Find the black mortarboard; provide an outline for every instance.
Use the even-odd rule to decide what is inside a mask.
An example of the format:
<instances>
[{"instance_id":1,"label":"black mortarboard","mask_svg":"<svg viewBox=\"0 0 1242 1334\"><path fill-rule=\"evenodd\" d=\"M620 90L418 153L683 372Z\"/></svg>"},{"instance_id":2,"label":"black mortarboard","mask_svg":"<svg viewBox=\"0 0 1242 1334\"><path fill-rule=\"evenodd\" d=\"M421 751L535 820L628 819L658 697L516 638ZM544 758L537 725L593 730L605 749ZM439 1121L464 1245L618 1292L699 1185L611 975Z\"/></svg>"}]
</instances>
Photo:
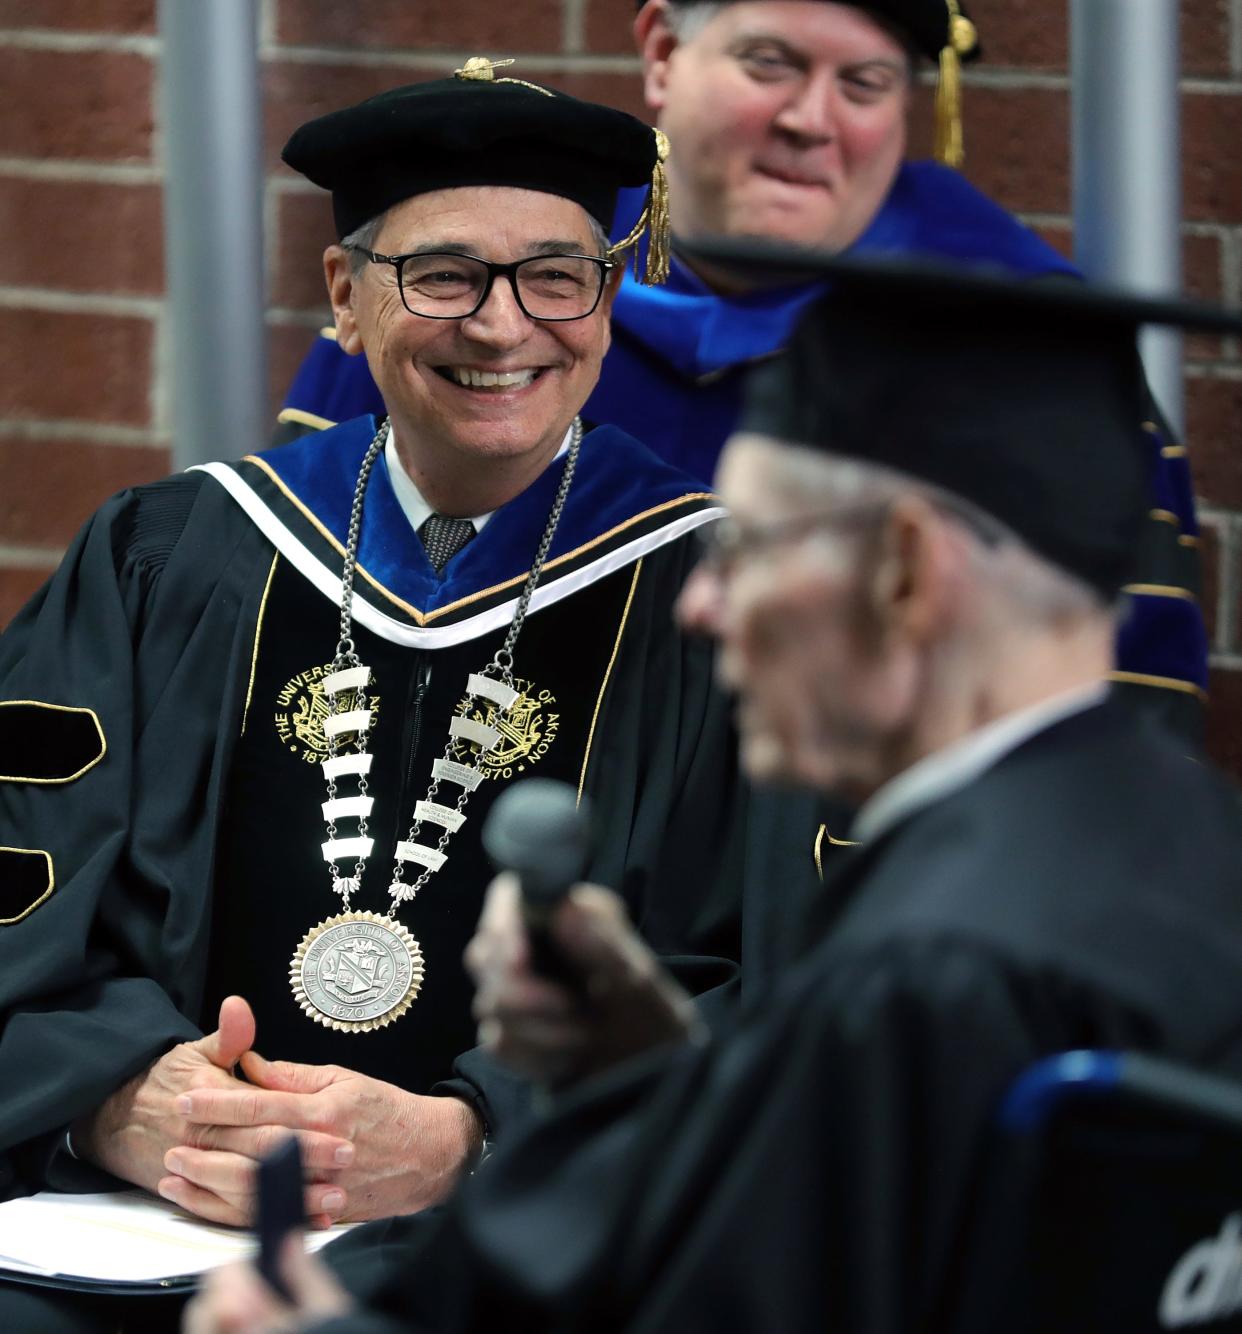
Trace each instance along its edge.
<instances>
[{"instance_id":1,"label":"black mortarboard","mask_svg":"<svg viewBox=\"0 0 1242 1334\"><path fill-rule=\"evenodd\" d=\"M936 126L934 154L938 160L956 168L965 161L961 117L960 61L979 55L977 30L969 18L962 0L839 0L853 7L872 12L906 34L916 50L939 64L935 114ZM706 0L669 0L677 8L686 7ZM641 9L646 0L636 0L636 8Z\"/></svg>"},{"instance_id":2,"label":"black mortarboard","mask_svg":"<svg viewBox=\"0 0 1242 1334\"><path fill-rule=\"evenodd\" d=\"M1149 455L1140 428L1149 403L1135 338L1138 326L1151 322L1242 334L1242 313L1184 301L1140 298L1065 278L1018 280L994 272L908 261L864 261L758 242L698 241L679 247L721 266L773 278L829 280L827 295L808 308L785 355L753 374L741 429L889 467L964 498L1006 525L1042 556L1112 597L1132 576L1136 545L1150 501Z\"/></svg>"},{"instance_id":3,"label":"black mortarboard","mask_svg":"<svg viewBox=\"0 0 1242 1334\"><path fill-rule=\"evenodd\" d=\"M506 63L475 57L450 78L402 86L308 122L296 130L283 149L282 160L331 193L336 227L341 238L404 199L439 189L479 185L511 186L554 194L577 202L607 230L611 225L619 188L651 184L650 214L656 260L667 253L656 233L664 217L662 162L668 148L661 134L631 115L519 79L496 76L495 70Z\"/></svg>"}]
</instances>

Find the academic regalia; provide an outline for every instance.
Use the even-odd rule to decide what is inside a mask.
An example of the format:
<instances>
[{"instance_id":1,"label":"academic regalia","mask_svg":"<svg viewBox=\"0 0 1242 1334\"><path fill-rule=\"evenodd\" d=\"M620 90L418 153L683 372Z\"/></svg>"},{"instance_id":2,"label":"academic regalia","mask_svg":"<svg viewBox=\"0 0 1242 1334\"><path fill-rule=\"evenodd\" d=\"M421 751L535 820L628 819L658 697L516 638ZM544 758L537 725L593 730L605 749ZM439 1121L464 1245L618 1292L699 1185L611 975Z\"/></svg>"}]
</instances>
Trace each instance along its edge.
<instances>
[{"instance_id":1,"label":"academic regalia","mask_svg":"<svg viewBox=\"0 0 1242 1334\"><path fill-rule=\"evenodd\" d=\"M565 779L596 802L601 834L587 874L622 891L640 928L696 992L730 983L740 950L738 868L744 866L746 829L727 704L711 684L711 649L677 634L671 607L694 555L694 531L721 513L713 496L612 427L587 433L553 545L513 657L522 698L448 848L449 861L397 915L421 943L427 972L411 1011L377 1033L336 1033L301 1014L289 986L289 960L305 931L340 910L323 858L323 674L337 644L342 553L357 467L376 429L368 417L234 464L216 464L117 496L86 526L55 575L0 639L0 699L73 706L79 715L24 706L0 707L0 724L25 718L22 748L8 747L0 801L0 882L7 882L0 938L0 1072L9 1091L0 1118L0 1188L10 1193L42 1185L66 1127L174 1044L213 1027L219 998L236 989L256 1004L259 1049L269 1056L343 1064L422 1092L438 1084L474 1101L493 1130L516 1103L515 1085L472 1056L453 1075L453 1058L473 1045L469 984L460 963L491 874L478 845L479 826L496 792L525 773ZM353 618L356 649L375 674L373 853L353 908L384 913L394 845L427 787L470 673L482 670L502 640L565 465L561 456L436 575L395 498L382 453L366 490ZM83 717L97 720L101 753L73 782L20 781L59 747L68 753L97 734L72 730ZM58 1154L55 1181L68 1186L77 1167Z\"/></svg>"},{"instance_id":2,"label":"academic regalia","mask_svg":"<svg viewBox=\"0 0 1242 1334\"><path fill-rule=\"evenodd\" d=\"M627 273L613 308L613 341L597 387L583 412L588 421L612 423L641 440L667 461L710 483L721 447L738 418L745 369L783 348L802 311L824 288L818 284L724 297L710 292L676 256L664 286L644 286ZM1199 588L1198 530L1188 461L1151 404L1142 425L1152 476L1152 503L1143 564L1129 594L1133 608L1119 633L1117 679L1145 710L1167 717L1179 730L1198 736L1207 683L1207 639L1196 596ZM1076 270L1043 240L950 169L931 162L904 163L883 208L848 253L859 256L922 255L969 263L985 262L1029 276L1076 276ZM378 394L363 358L345 356L330 329L313 346L290 389L277 434L282 438L377 408ZM641 191L623 191L613 234L626 234L643 202Z\"/></svg>"},{"instance_id":3,"label":"academic regalia","mask_svg":"<svg viewBox=\"0 0 1242 1334\"><path fill-rule=\"evenodd\" d=\"M973 782L910 814L840 863L809 933L810 951L763 1006L706 1048L657 1053L582 1090L498 1153L460 1194L441 1224L400 1219L367 1231L391 1270L377 1306L401 1323L355 1315L316 1330L505 1329L792 1334L841 1330L885 1334L948 1329L953 1288L971 1277L960 1269L972 1187L1002 1090L1032 1059L1065 1049L1095 1046L1157 1052L1197 1066L1242 1076L1242 908L1238 905L1242 836L1237 792L1150 725L1108 702L1037 733Z\"/></svg>"}]
</instances>

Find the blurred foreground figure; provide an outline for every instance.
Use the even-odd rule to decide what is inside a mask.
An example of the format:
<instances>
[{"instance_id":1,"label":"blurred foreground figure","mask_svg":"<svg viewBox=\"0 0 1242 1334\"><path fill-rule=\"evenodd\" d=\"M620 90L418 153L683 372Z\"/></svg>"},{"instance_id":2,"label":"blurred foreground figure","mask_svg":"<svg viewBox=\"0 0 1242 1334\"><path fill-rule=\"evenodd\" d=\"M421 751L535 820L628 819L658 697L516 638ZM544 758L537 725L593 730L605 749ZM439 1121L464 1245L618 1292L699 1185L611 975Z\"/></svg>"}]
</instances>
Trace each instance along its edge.
<instances>
[{"instance_id":1,"label":"blurred foreground figure","mask_svg":"<svg viewBox=\"0 0 1242 1334\"><path fill-rule=\"evenodd\" d=\"M706 481L712 478L722 445L737 422L745 370L783 348L801 312L824 291L819 283L722 271L688 247L702 236L760 237L854 255L915 255L996 267L1034 279L1076 274L1071 264L956 171L962 158L957 66L980 52L969 5L953 0L648 0L639 5L633 33L644 67L644 97L671 144L667 175L675 250L667 283L656 289L626 276L612 310L614 342L583 414L588 421L618 425L669 461ZM1114 680L1143 707L1197 738L1207 680L1207 641L1198 604L1198 530L1186 450L1169 437L1146 393L1135 400L1133 426L1149 462L1149 509L1130 613L1119 626ZM315 344L289 392L280 430L297 433L378 409L378 393L364 362L329 329ZM907 160L915 71L934 62L941 70L934 136L939 162ZM624 192L612 235L624 239L640 216L646 192ZM1071 476L1073 463L1055 437L1046 444Z\"/></svg>"},{"instance_id":2,"label":"blurred foreground figure","mask_svg":"<svg viewBox=\"0 0 1242 1334\"><path fill-rule=\"evenodd\" d=\"M1133 324L1152 313L1134 302L923 273L867 272L826 259L811 265L834 280L833 300L811 308L787 357L756 378L744 427L726 448L719 481L734 516L716 528L679 601L682 623L719 639L721 674L738 695L745 764L754 776L792 779L860 802L855 839L804 930L804 956L728 1035L704 1040L681 995L602 890L581 886L559 913L555 935L583 978L575 995L531 974L511 881L496 881L470 953L484 1038L505 1060L563 1090L552 1115L486 1163L439 1223L397 1220L371 1241L389 1246L390 1281L376 1313L351 1312L318 1263L288 1256L303 1328L465 1330L904 1334L952 1329L954 1274L993 1114L1008 1083L1036 1057L1083 1045L1139 1049L1242 1076L1242 832L1237 794L1208 767L1112 701L1106 681L1120 589L1131 575L1146 505L1144 456L1130 426L1142 386ZM245 1269L221 1273L194 1311L191 1331L252 1330L292 1318Z\"/></svg>"}]
</instances>

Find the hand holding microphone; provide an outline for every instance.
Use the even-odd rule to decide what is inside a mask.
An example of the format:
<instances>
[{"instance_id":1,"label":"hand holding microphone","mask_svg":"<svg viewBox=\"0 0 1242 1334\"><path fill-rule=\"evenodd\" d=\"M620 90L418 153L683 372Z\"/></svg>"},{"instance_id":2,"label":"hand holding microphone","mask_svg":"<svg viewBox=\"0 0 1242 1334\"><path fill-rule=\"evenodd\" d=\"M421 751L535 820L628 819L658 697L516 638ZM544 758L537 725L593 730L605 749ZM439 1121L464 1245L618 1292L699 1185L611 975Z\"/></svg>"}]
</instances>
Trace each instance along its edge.
<instances>
[{"instance_id":1,"label":"hand holding microphone","mask_svg":"<svg viewBox=\"0 0 1242 1334\"><path fill-rule=\"evenodd\" d=\"M515 783L501 794L488 814L481 834L484 847L497 871L514 873L519 881L521 915L529 943L532 969L541 977L574 988L581 982L549 933L554 912L583 874L592 846L590 803L579 801L572 787L549 779L534 778Z\"/></svg>"},{"instance_id":2,"label":"hand holding microphone","mask_svg":"<svg viewBox=\"0 0 1242 1334\"><path fill-rule=\"evenodd\" d=\"M655 1045L687 1039L700 1029L693 1001L660 965L652 951L631 926L623 903L612 891L576 882L590 853L590 819L570 787L538 778L514 784L496 801L483 828L483 844L501 873L491 886L475 938L467 949L466 962L478 985L475 1008L482 1044L512 1069L543 1084L560 1086L607 1068Z\"/></svg>"}]
</instances>

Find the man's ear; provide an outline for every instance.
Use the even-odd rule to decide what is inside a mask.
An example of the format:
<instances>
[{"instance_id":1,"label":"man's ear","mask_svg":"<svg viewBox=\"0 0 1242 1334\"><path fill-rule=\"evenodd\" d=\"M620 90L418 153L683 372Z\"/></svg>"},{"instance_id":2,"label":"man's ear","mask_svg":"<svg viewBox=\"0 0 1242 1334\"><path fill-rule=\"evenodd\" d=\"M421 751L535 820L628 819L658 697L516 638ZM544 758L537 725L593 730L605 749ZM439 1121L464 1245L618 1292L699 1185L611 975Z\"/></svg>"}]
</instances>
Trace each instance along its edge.
<instances>
[{"instance_id":1,"label":"man's ear","mask_svg":"<svg viewBox=\"0 0 1242 1334\"><path fill-rule=\"evenodd\" d=\"M355 287L355 277L350 256L340 245L333 244L326 248L323 256L324 274L332 307L338 345L349 355L357 355L364 351L353 309L353 298Z\"/></svg>"},{"instance_id":2,"label":"man's ear","mask_svg":"<svg viewBox=\"0 0 1242 1334\"><path fill-rule=\"evenodd\" d=\"M909 643L922 643L941 634L951 609L951 591L955 578L955 560L947 532L934 509L919 497L905 496L893 503L877 538L877 550L867 591L872 622L880 636L898 634Z\"/></svg>"},{"instance_id":3,"label":"man's ear","mask_svg":"<svg viewBox=\"0 0 1242 1334\"><path fill-rule=\"evenodd\" d=\"M657 113L663 110L666 100L669 61L678 44L678 40L669 22L668 11L668 0L648 0L635 18L633 28L636 46L643 63L644 98L649 108Z\"/></svg>"}]
</instances>

